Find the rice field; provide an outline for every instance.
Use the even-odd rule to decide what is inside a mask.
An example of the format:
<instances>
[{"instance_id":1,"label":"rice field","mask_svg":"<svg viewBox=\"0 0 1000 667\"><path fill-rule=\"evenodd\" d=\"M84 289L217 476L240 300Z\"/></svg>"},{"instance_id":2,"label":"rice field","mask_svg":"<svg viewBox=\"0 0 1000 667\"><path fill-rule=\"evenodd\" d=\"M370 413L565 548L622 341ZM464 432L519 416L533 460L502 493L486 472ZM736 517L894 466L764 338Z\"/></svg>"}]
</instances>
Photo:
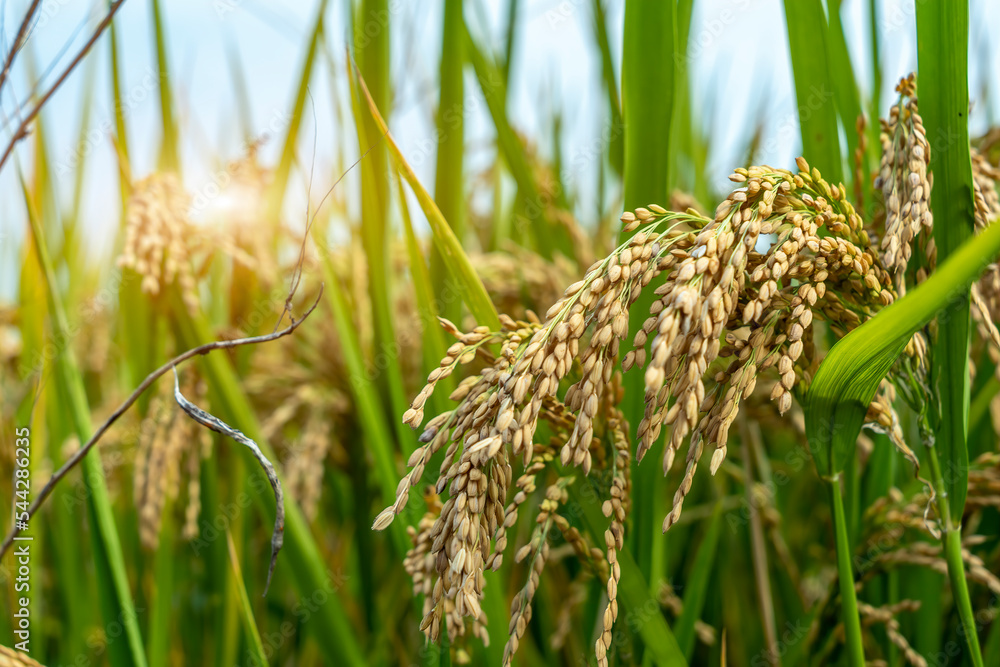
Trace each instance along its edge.
<instances>
[{"instance_id":1,"label":"rice field","mask_svg":"<svg viewBox=\"0 0 1000 667\"><path fill-rule=\"evenodd\" d=\"M350 665L697 666L1000 666L1000 287L1000 128L989 3L789 0L756 4L707 0L452 0L274 3L97 2L70 21L71 3L17 2L1 8L3 151L0 156L0 508L0 666ZM222 106L221 131L209 131L206 110Z\"/></svg>"}]
</instances>

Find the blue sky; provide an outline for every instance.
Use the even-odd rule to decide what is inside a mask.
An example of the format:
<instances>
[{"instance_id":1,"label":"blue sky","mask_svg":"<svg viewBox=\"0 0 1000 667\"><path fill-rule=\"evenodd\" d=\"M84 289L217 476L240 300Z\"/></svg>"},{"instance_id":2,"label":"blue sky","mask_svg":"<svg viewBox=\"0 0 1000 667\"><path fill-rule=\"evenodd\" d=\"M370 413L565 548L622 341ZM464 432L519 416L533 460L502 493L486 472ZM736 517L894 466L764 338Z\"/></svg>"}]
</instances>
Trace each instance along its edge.
<instances>
[{"instance_id":1,"label":"blue sky","mask_svg":"<svg viewBox=\"0 0 1000 667\"><path fill-rule=\"evenodd\" d=\"M282 131L318 1L164 0L169 59L182 126L185 181L193 193L206 186L224 163L241 155L241 145L231 65L237 59L245 73L255 134ZM699 117L715 134L710 165L720 186L741 155L742 145L759 113L765 117L762 162L791 166L799 143L781 0L699 0L691 32L694 95ZM551 146L548 123L552 108L563 108L567 179L581 190L581 220L592 221L594 162L582 159L599 139L605 114L599 63L593 44L590 0L523 0L510 101L511 118L544 152ZM109 237L117 222L116 162L108 131L112 118L106 39L51 102L44 114L62 198L67 199L77 165L86 164L83 216L94 253L109 253ZM394 134L428 186L433 182L433 127L440 28L441 0L392 1L394 107L391 123ZM346 0L331 0L326 17L326 38L335 68L324 63L312 78L312 101L303 130L299 157L310 161L314 137L318 181L332 180L336 166L358 156L354 130L342 121L348 114L343 69L348 37ZM155 59L148 0L127 0L117 19L124 64L124 90L135 176L153 170L158 136ZM105 2L45 0L28 48L22 55L2 100L5 119L31 91L29 73L56 65L44 79L49 82L84 40ZM985 27L1000 25L1000 2L972 1L971 85L974 133L998 121L995 100L980 100L981 82L1000 73L1000 42L988 43ZM883 111L890 104L894 80L916 68L913 2L886 0L879 3L879 33L882 39L884 83L880 96ZM0 177L0 298L13 298L25 217L18 193L16 166L11 162ZM845 0L843 14L856 73L869 94L867 1ZM472 168L493 159L485 107L470 79L466 88L467 140ZM483 0L465 9L471 27L499 48L506 12L506 0ZM89 89L95 100L85 151L76 147L82 98ZM27 0L7 0L3 5L5 45L11 40ZM607 0L615 58L621 49L622 0ZM304 208L306 185L301 177L294 182L288 210L293 217ZM16 151L22 166L31 164L29 141ZM264 145L264 159L275 156L277 140ZM315 186L316 199L326 187Z\"/></svg>"}]
</instances>

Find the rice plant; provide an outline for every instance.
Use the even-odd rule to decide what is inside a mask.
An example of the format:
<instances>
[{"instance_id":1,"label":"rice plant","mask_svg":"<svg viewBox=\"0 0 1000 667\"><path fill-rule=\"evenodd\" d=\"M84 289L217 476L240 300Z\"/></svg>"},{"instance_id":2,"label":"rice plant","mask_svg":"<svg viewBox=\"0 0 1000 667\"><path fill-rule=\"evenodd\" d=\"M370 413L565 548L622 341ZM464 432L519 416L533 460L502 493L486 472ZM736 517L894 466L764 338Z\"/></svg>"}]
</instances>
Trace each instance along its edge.
<instances>
[{"instance_id":1,"label":"rice plant","mask_svg":"<svg viewBox=\"0 0 1000 667\"><path fill-rule=\"evenodd\" d=\"M0 231L0 493L10 500L0 570L0 665L851 665L1000 665L1000 168L988 25L992 7L939 0L907 4L790 0L753 7L681 0L545 3L364 0L267 9L227 0L202 7L199 21L166 2L98 2L69 38L57 32L69 9L33 2L7 9L0 92L8 102L0 174L8 208ZM239 135L239 145L213 145L198 116L202 98L177 33L199 45L233 40L226 59L206 65L233 88L221 137ZM262 123L259 96L276 85L241 42L256 24L286 40L288 103ZM587 68L593 84L573 99L535 98L537 34L564 40L570 25L576 42L554 60L557 83ZM755 101L707 65L737 39ZM140 112L130 37L139 23L151 37ZM786 64L789 119L752 118L753 103L769 104ZM745 25L762 16L788 52ZM886 56L906 31L915 45L902 61ZM103 249L87 241L110 218L112 241ZM578 140L580 117L601 125L593 142ZM50 65L35 54L66 38ZM97 216L85 203L111 186ZM434 40L414 38L432 22Z\"/></svg>"}]
</instances>

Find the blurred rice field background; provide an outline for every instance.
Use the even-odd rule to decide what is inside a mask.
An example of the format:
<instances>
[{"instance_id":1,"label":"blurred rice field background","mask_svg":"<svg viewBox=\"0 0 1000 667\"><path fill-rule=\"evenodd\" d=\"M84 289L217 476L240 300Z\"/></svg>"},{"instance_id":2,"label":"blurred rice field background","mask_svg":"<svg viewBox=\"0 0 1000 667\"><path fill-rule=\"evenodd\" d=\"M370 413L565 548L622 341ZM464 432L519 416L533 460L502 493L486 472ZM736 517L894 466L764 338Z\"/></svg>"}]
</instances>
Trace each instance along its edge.
<instances>
[{"instance_id":1,"label":"blurred rice field background","mask_svg":"<svg viewBox=\"0 0 1000 667\"><path fill-rule=\"evenodd\" d=\"M178 367L182 395L258 443L282 477L287 517L273 582L264 596L275 508L271 487L250 451L182 414L168 373L141 396L31 518L30 656L0 653L0 664L64 665L592 665L854 665L838 579L837 528L844 527L868 665L1000 665L1000 375L995 338L999 285L983 282L960 369L967 383L968 500L956 510L982 658L970 652L941 544L926 527L933 494L891 441L899 433L927 466L921 415L893 392L884 395L882 425L863 431L844 477L846 517L837 519L810 455L800 394L782 393L774 371L751 384L729 434L728 456L690 476L679 463L661 477L662 437L642 467L631 450L643 415L643 371L615 374L601 403L599 485L622 488L628 513L616 563L605 561L605 529L568 509L592 488L572 466L511 488L508 501L521 491L504 537L509 545L501 567L485 571L481 618L431 643L421 631L431 582L420 579L420 538L449 495L433 485L445 455L428 456L426 474L392 524L372 527L397 500L397 485L438 426L412 430L411 400L420 395L429 422L502 356L511 336L467 343L478 352L454 351L455 332L535 332L569 287L626 241L622 211L673 212L704 225L734 188L732 170L765 164L794 171L800 154L850 199L866 229L887 235L880 119L910 98L896 84L929 58L961 68L969 82L967 123L984 210L993 214L1000 142L998 6L985 0L968 3L966 44L917 38L937 2L685 0L376 0L292 2L126 0L86 57L22 135L16 129L118 2L40 2L0 96L10 157L0 170L0 493L15 500L15 429L30 428L31 498L148 375L168 359L200 344L270 334L319 304L295 332L271 342L219 350ZM0 646L17 644L18 562L8 553L0 565ZM555 466L561 411L548 404L537 455ZM30 1L3 4L2 50L6 56ZM616 566L622 604L604 658L600 648ZM820 359L845 330L825 321L810 338ZM664 535L662 524L680 485L687 485L683 511ZM905 272L897 296L921 282L934 263ZM954 155L956 141L927 132L928 150ZM623 357L653 301L638 300ZM437 370L443 358L473 365L450 376ZM748 253L763 256L776 236L764 234ZM932 95L948 86L921 73ZM434 395L420 393L433 372Z\"/></svg>"}]
</instances>

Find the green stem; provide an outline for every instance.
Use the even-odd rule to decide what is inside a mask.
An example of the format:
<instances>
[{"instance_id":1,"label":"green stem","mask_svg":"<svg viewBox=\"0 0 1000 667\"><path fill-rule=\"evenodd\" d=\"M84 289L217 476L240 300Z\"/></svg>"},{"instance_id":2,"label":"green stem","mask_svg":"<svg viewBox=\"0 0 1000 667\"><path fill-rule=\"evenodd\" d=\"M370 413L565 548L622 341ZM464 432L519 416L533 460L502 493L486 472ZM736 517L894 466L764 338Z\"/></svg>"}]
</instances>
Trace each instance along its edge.
<instances>
[{"instance_id":1,"label":"green stem","mask_svg":"<svg viewBox=\"0 0 1000 667\"><path fill-rule=\"evenodd\" d=\"M983 660L962 557L961 534L961 525L953 523L941 468L935 447L931 445L927 449L930 472L943 529L942 541L949 574L949 581L962 624L963 630L974 667L983 667Z\"/></svg>"},{"instance_id":2,"label":"green stem","mask_svg":"<svg viewBox=\"0 0 1000 667\"><path fill-rule=\"evenodd\" d=\"M134 604L112 505L106 484L100 453L96 449L83 458L82 471L86 492L87 517L90 525L96 580L102 594L99 605L107 624L118 623L123 629L126 641L109 644L109 660L112 665L129 664L145 667L146 661L136 608ZM93 431L90 419L90 408L83 381L72 346L73 339L65 307L59 293L55 270L49 254L44 232L22 176L21 184L38 262L42 270L53 319L52 326L54 340L67 342L56 359L57 384L67 402L66 413L80 442L86 442Z\"/></svg>"},{"instance_id":3,"label":"green stem","mask_svg":"<svg viewBox=\"0 0 1000 667\"><path fill-rule=\"evenodd\" d=\"M646 655L651 656L653 664L663 667L687 667L688 663L673 633L659 609L659 605L650 593L650 588L626 543L625 547L618 552L618 562L621 572L618 588L618 601L625 609L619 613L619 621L642 618L645 622L637 623L635 629L643 643ZM601 544L608 520L602 515L600 497L589 478L581 478L578 484L572 484L567 489L572 500L572 510L580 517L584 527L596 544Z\"/></svg>"},{"instance_id":4,"label":"green stem","mask_svg":"<svg viewBox=\"0 0 1000 667\"><path fill-rule=\"evenodd\" d=\"M851 550L848 535L840 476L839 472L830 480L831 494L831 501L834 511L834 524L842 611L849 662L852 667L863 667L865 663L861 634L860 622L851 559Z\"/></svg>"},{"instance_id":5,"label":"green stem","mask_svg":"<svg viewBox=\"0 0 1000 667\"><path fill-rule=\"evenodd\" d=\"M673 148L670 139L673 114L676 68L675 53L676 4L643 0L625 3L621 80L624 129L624 209L629 210L669 200L669 170ZM664 478L658 464L663 445L660 439L647 454L645 465L632 464L634 523L630 545L651 595L667 577L667 539L661 533L662 520L669 508ZM642 372L634 369L624 376L624 399L622 409L629 424L638 424L644 414L644 381ZM649 313L655 297L650 291L644 291L630 309L634 313ZM631 320L630 330L620 354L627 354L644 317L636 317ZM624 235L617 242L627 241Z\"/></svg>"}]
</instances>

